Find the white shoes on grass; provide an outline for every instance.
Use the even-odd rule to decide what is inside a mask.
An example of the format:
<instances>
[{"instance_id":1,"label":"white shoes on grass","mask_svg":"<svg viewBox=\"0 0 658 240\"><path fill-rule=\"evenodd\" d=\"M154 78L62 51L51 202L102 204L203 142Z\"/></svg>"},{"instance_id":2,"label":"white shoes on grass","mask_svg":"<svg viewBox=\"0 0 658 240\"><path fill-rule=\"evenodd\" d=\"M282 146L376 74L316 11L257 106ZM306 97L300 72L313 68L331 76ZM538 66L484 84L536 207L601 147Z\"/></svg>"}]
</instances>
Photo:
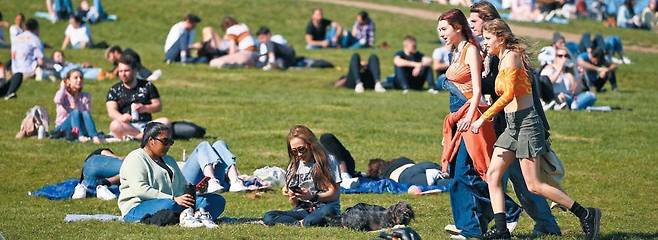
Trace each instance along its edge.
<instances>
[{"instance_id":1,"label":"white shoes on grass","mask_svg":"<svg viewBox=\"0 0 658 240\"><path fill-rule=\"evenodd\" d=\"M224 191L224 187L220 184L219 180L215 178L213 178L208 181L207 193L216 193L218 194Z\"/></svg>"},{"instance_id":2,"label":"white shoes on grass","mask_svg":"<svg viewBox=\"0 0 658 240\"><path fill-rule=\"evenodd\" d=\"M71 198L74 199L81 199L86 198L86 193L87 189L86 186L83 185L79 183L79 185L78 183L74 189L74 192Z\"/></svg>"},{"instance_id":3,"label":"white shoes on grass","mask_svg":"<svg viewBox=\"0 0 658 240\"><path fill-rule=\"evenodd\" d=\"M183 211L180 215L179 222L180 220L179 226L186 228L200 228L198 227L215 228L219 226L210 218L210 214L206 211L204 209L200 209L195 213L192 208L188 208Z\"/></svg>"},{"instance_id":4,"label":"white shoes on grass","mask_svg":"<svg viewBox=\"0 0 658 240\"><path fill-rule=\"evenodd\" d=\"M382 85L380 82L376 82L374 87L374 91L378 93L385 93L386 91L386 90ZM354 89L355 92L357 93L361 93L365 92L365 88L363 83L357 83L357 84Z\"/></svg>"},{"instance_id":5,"label":"white shoes on grass","mask_svg":"<svg viewBox=\"0 0 658 240\"><path fill-rule=\"evenodd\" d=\"M98 199L105 200L111 200L116 199L117 196L109 190L107 186L103 185L98 185L96 188L96 195ZM71 198L72 199L82 199L86 198L87 187L80 183L75 186L74 192Z\"/></svg>"}]
</instances>

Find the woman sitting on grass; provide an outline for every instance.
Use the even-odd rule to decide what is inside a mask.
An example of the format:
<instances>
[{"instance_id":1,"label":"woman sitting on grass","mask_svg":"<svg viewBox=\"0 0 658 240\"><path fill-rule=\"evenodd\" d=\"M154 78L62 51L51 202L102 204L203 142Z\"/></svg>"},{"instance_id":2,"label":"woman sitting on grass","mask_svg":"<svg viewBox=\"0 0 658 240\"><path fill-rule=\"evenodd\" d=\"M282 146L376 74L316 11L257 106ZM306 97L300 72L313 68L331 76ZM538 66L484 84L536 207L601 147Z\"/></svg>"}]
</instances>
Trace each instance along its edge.
<instances>
[{"instance_id":1,"label":"woman sitting on grass","mask_svg":"<svg viewBox=\"0 0 658 240\"><path fill-rule=\"evenodd\" d=\"M60 88L56 93L54 99L57 115L56 121L55 136L64 137L69 140L73 140L77 139L81 142L86 142L91 139L94 143L99 144L104 141L101 135L97 132L96 127L91 115L91 95L82 91L84 83L82 73L79 69L75 69L68 72L65 80L60 83Z\"/></svg>"},{"instance_id":2,"label":"woman sitting on grass","mask_svg":"<svg viewBox=\"0 0 658 240\"><path fill-rule=\"evenodd\" d=\"M278 223L292 225L299 225L305 227L327 225L327 219L337 216L340 212L340 195L339 186L341 179L337 163L329 159L324 149L310 129L302 125L297 125L291 129L288 135L288 153L290 160L287 170L286 181L283 192L294 209L287 211L272 211L265 213L263 221L267 225L271 226Z\"/></svg>"},{"instance_id":3,"label":"woman sitting on grass","mask_svg":"<svg viewBox=\"0 0 658 240\"><path fill-rule=\"evenodd\" d=\"M127 155L121 167L119 176L121 184L118 202L124 221L129 222L139 222L161 211L169 211L180 215L180 226L185 227L202 227L213 228L217 226L214 222L224 210L225 201L222 196L215 194L202 194L195 197L194 190L189 188L188 184L176 162L173 158L167 155L168 150L174 143L171 129L166 125L156 122L147 123L140 148L133 151Z\"/></svg>"}]
</instances>

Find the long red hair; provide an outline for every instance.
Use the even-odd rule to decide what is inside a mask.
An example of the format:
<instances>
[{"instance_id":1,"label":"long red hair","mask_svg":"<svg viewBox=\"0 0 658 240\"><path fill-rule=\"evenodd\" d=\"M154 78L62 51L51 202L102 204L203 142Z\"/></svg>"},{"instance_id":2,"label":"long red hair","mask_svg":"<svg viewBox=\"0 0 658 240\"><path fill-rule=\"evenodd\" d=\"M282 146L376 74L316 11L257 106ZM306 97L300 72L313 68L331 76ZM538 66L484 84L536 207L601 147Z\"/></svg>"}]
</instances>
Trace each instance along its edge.
<instances>
[{"instance_id":1,"label":"long red hair","mask_svg":"<svg viewBox=\"0 0 658 240\"><path fill-rule=\"evenodd\" d=\"M466 40L473 45L480 49L480 46L478 42L475 38L470 28L467 20L464 14L461 10L457 9L450 9L439 16L437 22L444 20L448 22L454 29L459 31Z\"/></svg>"}]
</instances>

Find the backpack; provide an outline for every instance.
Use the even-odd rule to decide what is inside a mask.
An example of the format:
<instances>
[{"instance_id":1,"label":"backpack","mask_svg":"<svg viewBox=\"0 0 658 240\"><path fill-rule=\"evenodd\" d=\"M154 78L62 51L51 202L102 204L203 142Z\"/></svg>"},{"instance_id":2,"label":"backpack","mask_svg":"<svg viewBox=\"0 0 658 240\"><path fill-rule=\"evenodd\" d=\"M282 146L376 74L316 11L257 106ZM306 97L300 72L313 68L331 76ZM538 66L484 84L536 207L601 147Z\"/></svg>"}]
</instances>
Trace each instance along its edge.
<instances>
[{"instance_id":1,"label":"backpack","mask_svg":"<svg viewBox=\"0 0 658 240\"><path fill-rule=\"evenodd\" d=\"M188 121L177 121L172 123L172 134L174 139L181 139L200 138L204 138L206 131L206 129Z\"/></svg>"},{"instance_id":2,"label":"backpack","mask_svg":"<svg viewBox=\"0 0 658 240\"><path fill-rule=\"evenodd\" d=\"M17 140L18 139L37 135L39 127L42 126L45 128L46 132L48 132L48 128L49 116L47 111L43 106L36 105L28 110L26 113L26 117L22 120L19 131L16 135Z\"/></svg>"}]
</instances>

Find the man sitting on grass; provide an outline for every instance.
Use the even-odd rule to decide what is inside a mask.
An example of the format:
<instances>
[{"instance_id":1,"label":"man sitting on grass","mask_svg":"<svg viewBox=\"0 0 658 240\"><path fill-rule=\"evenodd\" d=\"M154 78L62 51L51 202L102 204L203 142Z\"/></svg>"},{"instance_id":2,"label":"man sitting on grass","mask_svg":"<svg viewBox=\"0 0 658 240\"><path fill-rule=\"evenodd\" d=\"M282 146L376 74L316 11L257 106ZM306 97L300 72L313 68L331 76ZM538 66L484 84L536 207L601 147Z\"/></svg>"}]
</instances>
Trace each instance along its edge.
<instances>
[{"instance_id":1,"label":"man sitting on grass","mask_svg":"<svg viewBox=\"0 0 658 240\"><path fill-rule=\"evenodd\" d=\"M135 79L135 65L132 58L122 56L117 67L118 76L121 81L110 88L107 96L106 107L109 115L112 120L110 126L110 131L116 138L121 139L128 137L136 139L141 139L143 130L147 123L153 121L151 113L156 113L161 111L162 107L158 90L152 82ZM169 120L166 118L161 118L153 120L169 126Z\"/></svg>"}]
</instances>

